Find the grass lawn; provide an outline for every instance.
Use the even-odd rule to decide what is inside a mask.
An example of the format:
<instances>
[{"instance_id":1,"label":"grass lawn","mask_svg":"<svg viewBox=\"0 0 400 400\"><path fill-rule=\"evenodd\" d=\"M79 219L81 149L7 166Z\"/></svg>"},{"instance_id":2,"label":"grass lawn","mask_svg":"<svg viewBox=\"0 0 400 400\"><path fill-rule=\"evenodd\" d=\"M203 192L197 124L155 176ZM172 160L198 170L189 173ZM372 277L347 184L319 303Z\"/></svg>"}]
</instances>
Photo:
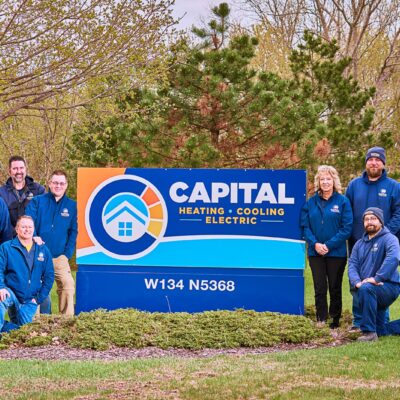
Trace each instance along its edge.
<instances>
[{"instance_id":1,"label":"grass lawn","mask_svg":"<svg viewBox=\"0 0 400 400\"><path fill-rule=\"evenodd\" d=\"M331 399L392 400L400 398L400 337L381 338L377 343L352 343L345 346L277 353L265 355L220 356L204 359L167 358L119 362L13 361L0 361L0 399L199 399ZM306 304L314 304L310 271L306 269ZM348 291L348 284L346 278L343 289L344 309L351 309L351 297ZM399 299L391 308L391 319L400 317ZM57 300L53 295L53 310L56 311Z\"/></svg>"},{"instance_id":2,"label":"grass lawn","mask_svg":"<svg viewBox=\"0 0 400 400\"><path fill-rule=\"evenodd\" d=\"M396 338L385 338L376 343L364 344L355 343L341 347L289 352L255 356L220 356L207 359L196 359L174 358L129 361L123 362L65 362L5 361L0 362L0 398L9 399L208 399L319 399L364 399L390 400L399 399L400 371L398 367L400 354L400 341Z\"/></svg>"}]
</instances>

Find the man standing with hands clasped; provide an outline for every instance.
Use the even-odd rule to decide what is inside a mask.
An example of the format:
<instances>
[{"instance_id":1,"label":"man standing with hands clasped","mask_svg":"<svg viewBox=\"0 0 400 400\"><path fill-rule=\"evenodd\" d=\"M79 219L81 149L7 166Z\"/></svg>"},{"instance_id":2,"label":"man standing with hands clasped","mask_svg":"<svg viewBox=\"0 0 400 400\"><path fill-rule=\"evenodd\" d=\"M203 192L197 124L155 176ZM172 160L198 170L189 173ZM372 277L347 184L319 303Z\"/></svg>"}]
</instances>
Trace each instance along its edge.
<instances>
[{"instance_id":1,"label":"man standing with hands clasped","mask_svg":"<svg viewBox=\"0 0 400 400\"><path fill-rule=\"evenodd\" d=\"M52 255L54 264L55 278L57 285L57 291L59 299L59 309L60 313L68 316L74 315L74 303L75 283L70 271L69 261L75 249L77 234L77 209L76 202L65 195L68 185L66 173L61 170L57 170L52 173L48 183L49 187L49 192L40 196L34 197L26 209L26 214L32 216L35 223L36 233L44 242L49 249Z\"/></svg>"},{"instance_id":2,"label":"man standing with hands clasped","mask_svg":"<svg viewBox=\"0 0 400 400\"><path fill-rule=\"evenodd\" d=\"M400 248L398 240L384 225L384 219L382 210L375 207L370 207L363 213L364 234L362 238L356 242L348 263L348 271L351 288L354 290L353 299L361 315L360 328L363 334L357 340L362 341L377 341L378 335L395 334L394 329L388 329L393 323L385 324L385 311L397 298L400 292L399 275L397 268L400 257Z\"/></svg>"}]
</instances>

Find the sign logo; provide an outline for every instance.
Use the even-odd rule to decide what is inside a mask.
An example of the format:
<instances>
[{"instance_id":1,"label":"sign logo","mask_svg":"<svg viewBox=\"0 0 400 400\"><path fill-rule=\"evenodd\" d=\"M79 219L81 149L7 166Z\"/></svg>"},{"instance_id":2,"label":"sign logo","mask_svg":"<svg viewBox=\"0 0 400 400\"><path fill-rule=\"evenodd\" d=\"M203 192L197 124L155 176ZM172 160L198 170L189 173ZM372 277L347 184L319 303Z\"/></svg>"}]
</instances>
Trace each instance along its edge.
<instances>
[{"instance_id":1,"label":"sign logo","mask_svg":"<svg viewBox=\"0 0 400 400\"><path fill-rule=\"evenodd\" d=\"M135 259L151 252L163 237L167 223L167 209L163 198L158 190L152 183L141 177L133 175L121 175L108 179L97 187L90 197L86 207L86 223L90 237L106 254L118 259Z\"/></svg>"},{"instance_id":2,"label":"sign logo","mask_svg":"<svg viewBox=\"0 0 400 400\"><path fill-rule=\"evenodd\" d=\"M102 222L107 233L116 240L123 242L131 242L136 240L143 236L146 231L149 224L149 214L147 206L140 197L129 193L124 193L115 196L108 201L103 209Z\"/></svg>"}]
</instances>

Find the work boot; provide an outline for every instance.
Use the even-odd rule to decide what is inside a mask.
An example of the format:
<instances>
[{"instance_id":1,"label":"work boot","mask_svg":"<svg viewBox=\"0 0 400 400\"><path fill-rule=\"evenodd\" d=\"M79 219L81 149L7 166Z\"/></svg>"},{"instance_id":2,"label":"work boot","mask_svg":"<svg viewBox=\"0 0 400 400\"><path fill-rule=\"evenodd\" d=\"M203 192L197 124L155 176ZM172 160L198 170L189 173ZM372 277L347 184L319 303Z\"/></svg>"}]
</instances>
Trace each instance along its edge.
<instances>
[{"instance_id":1,"label":"work boot","mask_svg":"<svg viewBox=\"0 0 400 400\"><path fill-rule=\"evenodd\" d=\"M333 320L330 324L330 326L329 324L330 329L335 329L339 328L340 324L339 325L339 320Z\"/></svg>"},{"instance_id":2,"label":"work boot","mask_svg":"<svg viewBox=\"0 0 400 400\"><path fill-rule=\"evenodd\" d=\"M377 336L376 332L364 332L357 340L357 341L364 342L374 341L378 340L378 336Z\"/></svg>"}]
</instances>

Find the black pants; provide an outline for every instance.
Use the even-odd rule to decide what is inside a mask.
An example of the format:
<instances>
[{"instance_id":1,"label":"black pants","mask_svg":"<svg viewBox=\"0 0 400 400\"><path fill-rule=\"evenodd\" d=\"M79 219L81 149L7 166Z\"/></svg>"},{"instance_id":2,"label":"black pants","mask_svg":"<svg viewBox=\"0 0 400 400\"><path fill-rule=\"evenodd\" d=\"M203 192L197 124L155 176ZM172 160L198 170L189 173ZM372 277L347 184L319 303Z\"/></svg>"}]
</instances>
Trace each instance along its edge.
<instances>
[{"instance_id":1,"label":"black pants","mask_svg":"<svg viewBox=\"0 0 400 400\"><path fill-rule=\"evenodd\" d=\"M342 312L342 284L343 276L347 260L345 257L309 257L309 263L311 268L313 279L315 295L316 316L318 321L326 321L328 317L327 292L329 287L330 300L329 315L333 321L338 323Z\"/></svg>"}]
</instances>

